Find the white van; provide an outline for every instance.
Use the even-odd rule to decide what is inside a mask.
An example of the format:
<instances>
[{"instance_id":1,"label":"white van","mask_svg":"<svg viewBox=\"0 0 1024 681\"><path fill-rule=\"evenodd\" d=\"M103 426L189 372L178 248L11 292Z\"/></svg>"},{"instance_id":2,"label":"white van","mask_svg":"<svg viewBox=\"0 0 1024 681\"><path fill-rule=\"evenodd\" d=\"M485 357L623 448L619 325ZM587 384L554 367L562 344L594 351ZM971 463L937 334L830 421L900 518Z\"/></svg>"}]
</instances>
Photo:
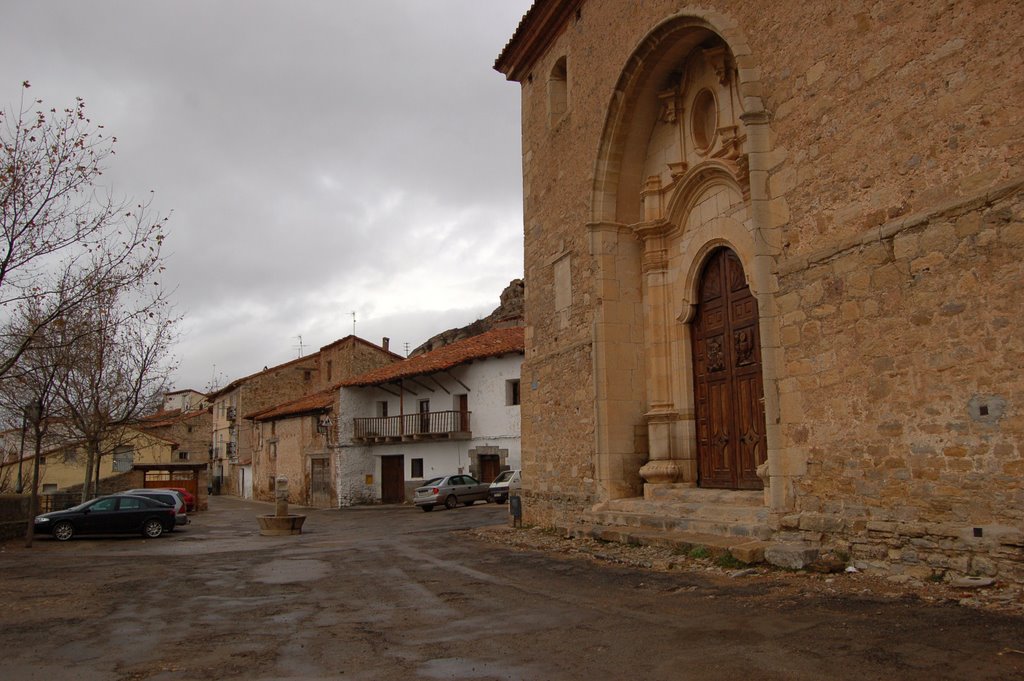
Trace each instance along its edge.
<instances>
[{"instance_id":1,"label":"white van","mask_svg":"<svg viewBox=\"0 0 1024 681\"><path fill-rule=\"evenodd\" d=\"M505 503L511 494L517 494L521 488L521 470L516 469L503 471L490 485L487 498L489 502L498 503Z\"/></svg>"}]
</instances>

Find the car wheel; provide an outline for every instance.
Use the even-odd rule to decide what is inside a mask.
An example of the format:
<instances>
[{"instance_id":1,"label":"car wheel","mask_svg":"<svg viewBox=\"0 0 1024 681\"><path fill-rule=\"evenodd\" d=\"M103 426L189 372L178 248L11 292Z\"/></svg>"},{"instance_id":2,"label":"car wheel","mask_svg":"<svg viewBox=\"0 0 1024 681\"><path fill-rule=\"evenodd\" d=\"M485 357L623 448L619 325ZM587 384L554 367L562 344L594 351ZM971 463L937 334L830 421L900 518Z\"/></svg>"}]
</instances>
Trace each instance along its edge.
<instances>
[{"instance_id":1,"label":"car wheel","mask_svg":"<svg viewBox=\"0 0 1024 681\"><path fill-rule=\"evenodd\" d=\"M59 541L66 541L70 539L74 536L74 526L69 521L60 521L52 529L53 536Z\"/></svg>"},{"instance_id":2,"label":"car wheel","mask_svg":"<svg viewBox=\"0 0 1024 681\"><path fill-rule=\"evenodd\" d=\"M157 538L161 536L164 530L163 525L158 519L152 518L144 522L142 533L148 538Z\"/></svg>"},{"instance_id":3,"label":"car wheel","mask_svg":"<svg viewBox=\"0 0 1024 681\"><path fill-rule=\"evenodd\" d=\"M497 503L497 501L493 494L489 494L487 498L487 503Z\"/></svg>"},{"instance_id":4,"label":"car wheel","mask_svg":"<svg viewBox=\"0 0 1024 681\"><path fill-rule=\"evenodd\" d=\"M456 508L458 504L457 498L453 495L449 495L445 501L445 507L450 510Z\"/></svg>"},{"instance_id":5,"label":"car wheel","mask_svg":"<svg viewBox=\"0 0 1024 681\"><path fill-rule=\"evenodd\" d=\"M423 505L419 507L425 512L429 512L433 510L433 506L431 505Z\"/></svg>"}]
</instances>

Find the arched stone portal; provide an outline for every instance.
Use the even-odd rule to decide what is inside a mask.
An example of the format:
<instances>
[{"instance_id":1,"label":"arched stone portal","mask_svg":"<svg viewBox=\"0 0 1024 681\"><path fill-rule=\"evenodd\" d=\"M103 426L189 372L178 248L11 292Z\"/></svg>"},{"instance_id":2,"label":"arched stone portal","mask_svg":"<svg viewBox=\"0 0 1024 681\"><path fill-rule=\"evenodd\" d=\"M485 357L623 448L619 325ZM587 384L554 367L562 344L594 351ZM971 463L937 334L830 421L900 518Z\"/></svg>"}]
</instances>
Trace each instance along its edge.
<instances>
[{"instance_id":1,"label":"arched stone portal","mask_svg":"<svg viewBox=\"0 0 1024 681\"><path fill-rule=\"evenodd\" d=\"M641 43L623 71L610 107L597 163L590 230L598 281L616 283L615 288L601 284L595 336L595 376L597 387L597 474L609 499L632 496L640 485L712 485L743 489L766 487L766 502L779 511L791 505L791 481L779 463L776 289L774 273L782 224L770 208L766 178L769 149L767 122L745 41L724 17L693 13L665 21ZM743 462L728 484L698 466L715 460L698 444L701 406L695 397L694 320L704 262L723 245L733 254L754 308L757 333L747 336L756 346L759 395L752 398L760 408L753 468ZM620 328L642 319L643 340L625 339ZM630 472L630 446L646 447L646 461ZM639 421L647 426L641 445L627 429ZM643 374L625 388L621 376Z\"/></svg>"}]
</instances>

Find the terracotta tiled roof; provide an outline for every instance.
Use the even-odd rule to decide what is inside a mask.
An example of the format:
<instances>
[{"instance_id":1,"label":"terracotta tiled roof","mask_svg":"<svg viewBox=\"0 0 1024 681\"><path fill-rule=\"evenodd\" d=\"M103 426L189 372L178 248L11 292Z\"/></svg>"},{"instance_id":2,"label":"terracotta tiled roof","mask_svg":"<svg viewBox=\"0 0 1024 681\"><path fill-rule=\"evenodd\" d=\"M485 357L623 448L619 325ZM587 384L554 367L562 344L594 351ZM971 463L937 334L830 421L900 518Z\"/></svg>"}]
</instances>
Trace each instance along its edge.
<instances>
[{"instance_id":1,"label":"terracotta tiled roof","mask_svg":"<svg viewBox=\"0 0 1024 681\"><path fill-rule=\"evenodd\" d=\"M326 390L299 398L295 400L266 409L245 415L244 418L259 421L273 420L279 418L329 409L333 405L339 385Z\"/></svg>"},{"instance_id":2,"label":"terracotta tiled roof","mask_svg":"<svg viewBox=\"0 0 1024 681\"><path fill-rule=\"evenodd\" d=\"M208 407L203 409L184 412L180 409L166 410L161 410L152 414L144 416L134 425L142 429L161 427L172 425L189 419L197 416L205 412L211 412L212 408Z\"/></svg>"},{"instance_id":3,"label":"terracotta tiled roof","mask_svg":"<svg viewBox=\"0 0 1024 681\"><path fill-rule=\"evenodd\" d=\"M404 361L384 366L343 382L339 385L349 387L377 385L396 381L401 379L443 371L471 361L513 353L524 353L524 327L513 327L494 330L453 343L424 354L409 358Z\"/></svg>"}]
</instances>

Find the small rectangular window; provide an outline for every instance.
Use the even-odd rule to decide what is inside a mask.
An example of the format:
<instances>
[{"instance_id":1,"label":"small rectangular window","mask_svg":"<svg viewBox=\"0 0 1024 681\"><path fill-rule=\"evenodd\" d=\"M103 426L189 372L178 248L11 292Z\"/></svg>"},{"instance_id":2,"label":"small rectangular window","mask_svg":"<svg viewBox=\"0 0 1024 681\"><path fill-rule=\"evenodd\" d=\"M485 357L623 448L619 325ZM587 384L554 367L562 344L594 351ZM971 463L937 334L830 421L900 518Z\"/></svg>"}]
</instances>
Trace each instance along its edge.
<instances>
[{"instance_id":1,"label":"small rectangular window","mask_svg":"<svg viewBox=\"0 0 1024 681\"><path fill-rule=\"evenodd\" d=\"M186 451L179 451L178 454L178 460L181 461L188 461L189 459L189 453Z\"/></svg>"},{"instance_id":2,"label":"small rectangular window","mask_svg":"<svg viewBox=\"0 0 1024 681\"><path fill-rule=\"evenodd\" d=\"M506 405L511 406L520 405L520 379L515 379L506 381Z\"/></svg>"},{"instance_id":3,"label":"small rectangular window","mask_svg":"<svg viewBox=\"0 0 1024 681\"><path fill-rule=\"evenodd\" d=\"M134 455L134 448L127 446L120 446L115 448L113 456L113 472L126 472L132 470Z\"/></svg>"},{"instance_id":4,"label":"small rectangular window","mask_svg":"<svg viewBox=\"0 0 1024 681\"><path fill-rule=\"evenodd\" d=\"M411 461L411 478L423 478L423 458L412 458Z\"/></svg>"},{"instance_id":5,"label":"small rectangular window","mask_svg":"<svg viewBox=\"0 0 1024 681\"><path fill-rule=\"evenodd\" d=\"M377 416L385 419L388 415L388 403L385 399L385 401L377 401Z\"/></svg>"}]
</instances>

